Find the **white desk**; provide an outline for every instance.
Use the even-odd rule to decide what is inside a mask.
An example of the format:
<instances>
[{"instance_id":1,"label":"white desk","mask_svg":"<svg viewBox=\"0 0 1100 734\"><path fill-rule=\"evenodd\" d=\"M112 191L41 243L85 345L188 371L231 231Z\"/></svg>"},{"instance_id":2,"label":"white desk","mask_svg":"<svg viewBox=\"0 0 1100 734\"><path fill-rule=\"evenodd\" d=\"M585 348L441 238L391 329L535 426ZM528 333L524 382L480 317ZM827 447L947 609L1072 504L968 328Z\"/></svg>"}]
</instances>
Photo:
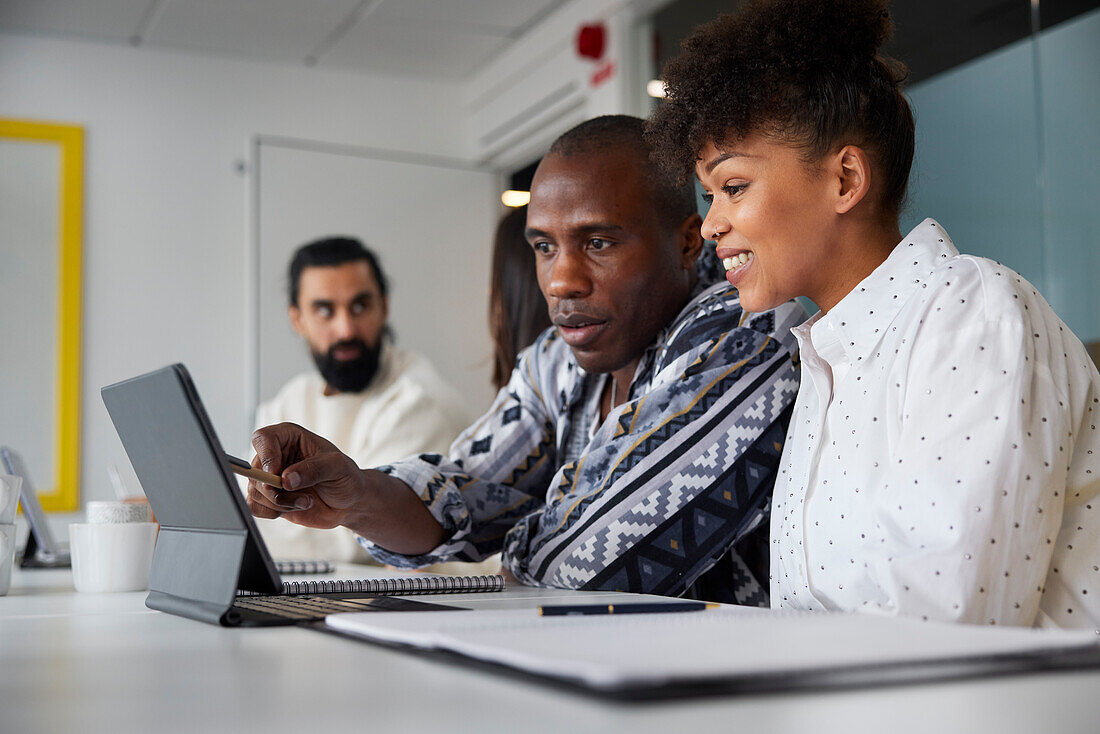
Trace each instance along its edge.
<instances>
[{"instance_id":1,"label":"white desk","mask_svg":"<svg viewBox=\"0 0 1100 734\"><path fill-rule=\"evenodd\" d=\"M143 593L90 595L73 592L69 571L17 571L8 597L0 597L0 732L18 734L45 732L187 732L342 733L349 732L476 732L480 734L562 732L813 732L1089 732L1100 731L1100 672L1041 675L833 693L702 699L649 705L613 704L525 681L298 628L225 629L146 609ZM531 606L533 599L572 597L579 593L518 588L495 594L430 597L471 607ZM347 568L340 575L365 575L373 570Z\"/></svg>"}]
</instances>

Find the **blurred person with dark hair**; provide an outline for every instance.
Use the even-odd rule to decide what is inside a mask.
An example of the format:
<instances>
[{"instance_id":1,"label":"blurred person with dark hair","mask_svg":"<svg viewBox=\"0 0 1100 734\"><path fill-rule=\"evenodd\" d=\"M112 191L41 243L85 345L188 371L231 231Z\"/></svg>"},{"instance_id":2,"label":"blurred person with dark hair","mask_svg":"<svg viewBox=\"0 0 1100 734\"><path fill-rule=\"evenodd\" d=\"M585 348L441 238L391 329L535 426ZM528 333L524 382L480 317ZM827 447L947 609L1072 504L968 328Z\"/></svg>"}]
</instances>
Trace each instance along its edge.
<instances>
[{"instance_id":1,"label":"blurred person with dark hair","mask_svg":"<svg viewBox=\"0 0 1100 734\"><path fill-rule=\"evenodd\" d=\"M330 236L301 246L295 253L288 268L288 315L291 325L307 346L317 369L292 378L275 397L257 407L257 426L288 421L310 429L338 446L361 467L369 467L423 451L445 451L470 418L463 401L426 359L396 346L388 325L389 284L376 255L355 238ZM276 557L323 558L338 561L370 562L370 556L346 528L319 529L261 520L259 526L266 542Z\"/></svg>"},{"instance_id":2,"label":"blurred person with dark hair","mask_svg":"<svg viewBox=\"0 0 1100 734\"><path fill-rule=\"evenodd\" d=\"M903 237L898 222L914 152L915 124L901 87L905 68L880 53L893 28L884 0L747 0L737 11L698 28L663 73L667 96L648 129L659 158L683 178L695 174L712 203L703 225L747 311L765 311L798 296L810 297L822 311L796 329L803 379L787 437L771 515L771 599L774 606L810 610L855 610L979 624L1100 626L1100 420L1100 376L1082 346L1033 286L1007 267L983 258L959 254L942 225L928 218Z\"/></svg>"},{"instance_id":3,"label":"blurred person with dark hair","mask_svg":"<svg viewBox=\"0 0 1100 734\"><path fill-rule=\"evenodd\" d=\"M784 433L797 386L792 327L806 316L794 301L755 315L743 312L729 283L714 281L713 253L705 253L692 186L676 183L652 162L642 119L609 115L584 122L561 136L540 163L533 179L525 232L553 324L526 349L486 415L465 431L447 454L425 453L365 472L322 439L287 423L256 431L257 465L283 477L285 491L251 481L248 501L254 514L317 527L344 526L358 532L378 560L412 568L449 559L478 560L501 551L504 567L523 583L566 588L624 590L760 605L766 603L767 515Z\"/></svg>"},{"instance_id":4,"label":"blurred person with dark hair","mask_svg":"<svg viewBox=\"0 0 1100 734\"><path fill-rule=\"evenodd\" d=\"M494 344L493 385L498 390L508 381L520 352L527 347L545 330L551 326L546 301L538 285L534 252L525 238L527 206L510 209L500 220L494 240L491 271L489 320L491 336Z\"/></svg>"}]
</instances>

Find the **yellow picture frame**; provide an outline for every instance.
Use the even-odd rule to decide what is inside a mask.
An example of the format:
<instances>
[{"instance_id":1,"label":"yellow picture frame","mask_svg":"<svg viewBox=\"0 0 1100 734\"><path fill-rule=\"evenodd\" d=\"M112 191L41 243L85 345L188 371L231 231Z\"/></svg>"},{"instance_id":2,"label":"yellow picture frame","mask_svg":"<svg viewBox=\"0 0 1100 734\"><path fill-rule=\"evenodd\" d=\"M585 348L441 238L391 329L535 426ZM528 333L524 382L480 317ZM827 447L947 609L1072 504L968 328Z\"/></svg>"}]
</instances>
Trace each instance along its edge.
<instances>
[{"instance_id":1,"label":"yellow picture frame","mask_svg":"<svg viewBox=\"0 0 1100 734\"><path fill-rule=\"evenodd\" d=\"M58 284L57 362L55 376L55 434L53 440L56 485L52 488L38 488L43 510L58 512L71 512L79 509L80 459L82 281L84 164L84 129L80 126L25 120L0 118L0 138L60 146L60 167L58 201Z\"/></svg>"}]
</instances>

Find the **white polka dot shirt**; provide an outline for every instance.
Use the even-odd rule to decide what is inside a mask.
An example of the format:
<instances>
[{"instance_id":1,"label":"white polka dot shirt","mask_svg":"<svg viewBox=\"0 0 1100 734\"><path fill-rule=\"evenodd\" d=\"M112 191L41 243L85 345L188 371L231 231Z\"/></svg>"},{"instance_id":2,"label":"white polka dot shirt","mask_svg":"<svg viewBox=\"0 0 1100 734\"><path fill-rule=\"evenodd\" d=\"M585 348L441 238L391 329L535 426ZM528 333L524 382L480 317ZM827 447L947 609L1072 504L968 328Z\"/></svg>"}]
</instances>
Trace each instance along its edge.
<instances>
[{"instance_id":1,"label":"white polka dot shirt","mask_svg":"<svg viewBox=\"0 0 1100 734\"><path fill-rule=\"evenodd\" d=\"M814 610L861 610L982 624L1051 625L1100 628L1100 376L1083 347L1031 284L1009 269L988 260L959 254L942 228L929 218L912 231L879 267L833 308L793 329L801 348L802 379L775 488L771 525L771 598L774 606Z\"/></svg>"}]
</instances>

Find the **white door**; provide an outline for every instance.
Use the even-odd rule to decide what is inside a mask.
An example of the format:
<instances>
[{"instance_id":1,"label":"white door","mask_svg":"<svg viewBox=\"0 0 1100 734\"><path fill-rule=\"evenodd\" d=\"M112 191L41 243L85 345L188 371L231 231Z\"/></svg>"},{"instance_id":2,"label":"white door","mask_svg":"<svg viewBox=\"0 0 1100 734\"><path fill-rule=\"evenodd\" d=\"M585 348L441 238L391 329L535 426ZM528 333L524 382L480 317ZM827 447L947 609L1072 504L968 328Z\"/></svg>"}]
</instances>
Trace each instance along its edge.
<instances>
[{"instance_id":1,"label":"white door","mask_svg":"<svg viewBox=\"0 0 1100 734\"><path fill-rule=\"evenodd\" d=\"M253 268L258 274L251 306L256 330L254 392L261 401L271 398L290 376L314 368L306 348L287 323L286 270L293 252L299 245L326 235L355 235L376 253L390 282L390 323L400 345L428 357L444 377L465 397L474 416L486 409L493 395L490 383L492 353L487 318L492 236L500 211L496 175L426 158L386 159L367 152L324 145L294 147L261 139L253 148L253 163L259 167L253 194Z\"/></svg>"}]
</instances>

